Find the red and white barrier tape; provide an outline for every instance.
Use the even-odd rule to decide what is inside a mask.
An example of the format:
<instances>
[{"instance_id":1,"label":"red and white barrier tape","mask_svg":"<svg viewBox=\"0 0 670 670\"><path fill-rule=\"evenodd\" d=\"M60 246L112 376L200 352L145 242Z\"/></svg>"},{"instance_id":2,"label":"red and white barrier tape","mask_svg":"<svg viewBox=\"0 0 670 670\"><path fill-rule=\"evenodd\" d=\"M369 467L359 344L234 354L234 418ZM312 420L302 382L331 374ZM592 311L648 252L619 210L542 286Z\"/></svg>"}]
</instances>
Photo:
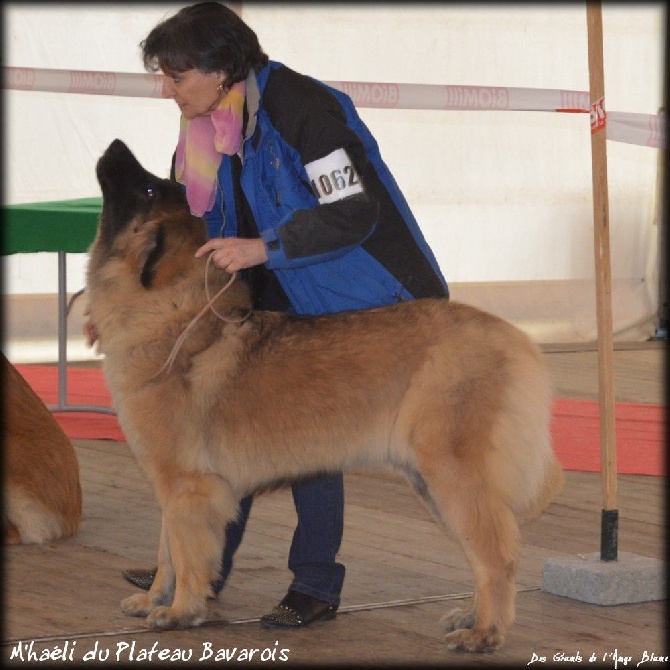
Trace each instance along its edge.
<instances>
[{"instance_id":1,"label":"red and white barrier tape","mask_svg":"<svg viewBox=\"0 0 670 670\"><path fill-rule=\"evenodd\" d=\"M473 86L434 85L339 81L325 82L349 95L357 107L438 110L480 110L545 111L571 113L589 113L596 124L595 130L606 128L607 139L625 143L658 148L665 148L665 126L663 117L654 115L605 111L602 100L591 105L588 92L571 90ZM163 75L12 67L2 67L4 89L155 98L160 98Z\"/></svg>"},{"instance_id":2,"label":"red and white barrier tape","mask_svg":"<svg viewBox=\"0 0 670 670\"><path fill-rule=\"evenodd\" d=\"M138 97L149 97L160 98L163 75L153 74L119 73L100 71L87 71L14 67L3 67L3 88L7 89L69 93Z\"/></svg>"}]
</instances>

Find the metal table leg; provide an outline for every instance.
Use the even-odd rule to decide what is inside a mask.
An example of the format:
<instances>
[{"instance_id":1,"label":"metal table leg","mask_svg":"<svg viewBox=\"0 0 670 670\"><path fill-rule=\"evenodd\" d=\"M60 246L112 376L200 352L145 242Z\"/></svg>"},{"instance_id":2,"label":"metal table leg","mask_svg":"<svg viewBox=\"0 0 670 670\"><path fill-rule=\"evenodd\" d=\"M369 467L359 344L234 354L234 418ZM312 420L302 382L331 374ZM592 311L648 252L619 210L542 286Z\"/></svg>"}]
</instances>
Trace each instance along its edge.
<instances>
[{"instance_id":1,"label":"metal table leg","mask_svg":"<svg viewBox=\"0 0 670 670\"><path fill-rule=\"evenodd\" d=\"M67 399L67 290L66 267L66 251L58 251L58 401L56 405L47 405L48 409L53 412L75 411L80 412L95 412L109 414L115 414L115 410L107 406L68 404Z\"/></svg>"}]
</instances>

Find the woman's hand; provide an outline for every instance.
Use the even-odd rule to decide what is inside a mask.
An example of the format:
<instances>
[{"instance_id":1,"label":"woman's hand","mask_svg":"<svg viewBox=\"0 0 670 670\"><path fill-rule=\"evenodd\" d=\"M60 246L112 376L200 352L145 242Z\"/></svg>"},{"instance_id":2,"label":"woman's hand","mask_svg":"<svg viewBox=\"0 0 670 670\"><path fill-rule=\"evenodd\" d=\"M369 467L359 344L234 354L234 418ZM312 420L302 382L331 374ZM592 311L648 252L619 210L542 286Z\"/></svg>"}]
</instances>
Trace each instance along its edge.
<instances>
[{"instance_id":1,"label":"woman's hand","mask_svg":"<svg viewBox=\"0 0 670 670\"><path fill-rule=\"evenodd\" d=\"M268 257L263 240L259 238L251 238L226 237L211 239L196 251L195 257L199 258L211 251L212 259L216 266L231 274L240 270L249 268L267 262Z\"/></svg>"}]
</instances>

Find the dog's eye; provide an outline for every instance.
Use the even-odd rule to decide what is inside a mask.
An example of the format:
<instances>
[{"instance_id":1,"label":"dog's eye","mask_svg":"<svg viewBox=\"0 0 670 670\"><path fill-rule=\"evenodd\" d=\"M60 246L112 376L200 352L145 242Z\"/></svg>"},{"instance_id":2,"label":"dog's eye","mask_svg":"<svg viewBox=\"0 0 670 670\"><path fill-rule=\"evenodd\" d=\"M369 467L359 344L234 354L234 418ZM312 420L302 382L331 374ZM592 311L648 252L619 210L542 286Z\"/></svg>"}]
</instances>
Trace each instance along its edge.
<instances>
[{"instance_id":1,"label":"dog's eye","mask_svg":"<svg viewBox=\"0 0 670 670\"><path fill-rule=\"evenodd\" d=\"M153 198L154 196L154 190L152 186L147 186L147 194L149 198Z\"/></svg>"}]
</instances>

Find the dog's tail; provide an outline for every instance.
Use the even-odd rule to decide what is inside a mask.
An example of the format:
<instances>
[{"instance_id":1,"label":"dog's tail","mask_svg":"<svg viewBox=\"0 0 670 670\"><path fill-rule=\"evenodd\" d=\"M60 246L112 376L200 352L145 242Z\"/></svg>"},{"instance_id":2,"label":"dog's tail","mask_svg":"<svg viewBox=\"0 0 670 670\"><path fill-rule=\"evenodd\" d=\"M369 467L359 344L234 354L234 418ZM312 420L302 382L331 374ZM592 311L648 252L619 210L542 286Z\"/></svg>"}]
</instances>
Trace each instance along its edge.
<instances>
[{"instance_id":1,"label":"dog's tail","mask_svg":"<svg viewBox=\"0 0 670 670\"><path fill-rule=\"evenodd\" d=\"M493 431L493 448L488 465L491 481L496 482L500 493L521 524L535 517L545 509L560 491L563 485L563 471L552 447L551 426L553 397L548 373L540 351L533 344L516 350L516 356L510 351L509 383Z\"/></svg>"},{"instance_id":2,"label":"dog's tail","mask_svg":"<svg viewBox=\"0 0 670 670\"><path fill-rule=\"evenodd\" d=\"M0 368L5 378L5 391L9 401L6 406L4 430L3 509L3 527L5 543L41 543L72 535L78 530L82 508L82 497L77 456L71 442L44 403L28 383L4 355L0 355Z\"/></svg>"},{"instance_id":3,"label":"dog's tail","mask_svg":"<svg viewBox=\"0 0 670 670\"><path fill-rule=\"evenodd\" d=\"M534 519L542 513L562 490L564 485L564 473L562 467L557 459L553 458L547 469L544 483L541 488L540 496L534 500L530 506L522 510L518 518L520 524L526 523Z\"/></svg>"},{"instance_id":4,"label":"dog's tail","mask_svg":"<svg viewBox=\"0 0 670 670\"><path fill-rule=\"evenodd\" d=\"M48 509L46 505L35 496L21 487L6 482L4 496L4 544L24 544L43 543L72 536L77 532L80 522L80 500L73 500L71 505L63 512L52 509Z\"/></svg>"}]
</instances>

